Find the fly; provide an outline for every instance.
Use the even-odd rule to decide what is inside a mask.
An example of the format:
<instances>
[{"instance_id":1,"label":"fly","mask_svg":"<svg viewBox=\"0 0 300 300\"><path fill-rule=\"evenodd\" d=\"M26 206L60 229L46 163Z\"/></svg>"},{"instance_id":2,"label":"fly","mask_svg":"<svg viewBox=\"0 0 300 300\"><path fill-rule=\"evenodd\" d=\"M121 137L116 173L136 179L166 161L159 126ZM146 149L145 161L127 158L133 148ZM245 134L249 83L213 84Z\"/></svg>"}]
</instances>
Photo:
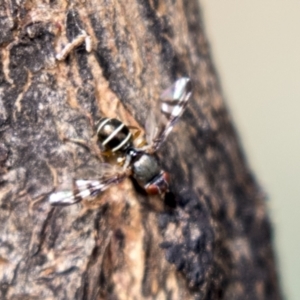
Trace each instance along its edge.
<instances>
[{"instance_id":1,"label":"fly","mask_svg":"<svg viewBox=\"0 0 300 300\"><path fill-rule=\"evenodd\" d=\"M122 168L117 169L112 165L105 163L101 165L102 169L102 174L98 180L73 180L73 190L58 191L51 194L48 201L53 205L71 205L90 197L95 197L114 184L118 184L128 176L132 176L137 182L148 194L153 195L162 194L168 191L169 187L169 176L167 172L162 169L155 154L170 133L184 111L191 95L191 86L190 79L186 77L182 77L160 95L161 105L161 114L166 117L166 121L160 131L150 116L147 121L146 126L146 133L147 145L143 146L134 146L134 138L129 126L127 126L119 120L114 118L103 118L98 122L96 131L99 145L102 150L108 155L120 154L124 161Z\"/></svg>"}]
</instances>

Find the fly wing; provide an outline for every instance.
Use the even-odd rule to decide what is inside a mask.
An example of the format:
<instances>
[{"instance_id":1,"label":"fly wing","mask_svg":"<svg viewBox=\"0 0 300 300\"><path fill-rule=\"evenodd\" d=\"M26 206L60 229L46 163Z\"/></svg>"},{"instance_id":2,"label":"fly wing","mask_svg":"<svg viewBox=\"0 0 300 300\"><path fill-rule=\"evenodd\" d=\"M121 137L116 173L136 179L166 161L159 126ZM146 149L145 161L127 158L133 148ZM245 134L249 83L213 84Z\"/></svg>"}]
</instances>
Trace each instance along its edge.
<instances>
[{"instance_id":1,"label":"fly wing","mask_svg":"<svg viewBox=\"0 0 300 300\"><path fill-rule=\"evenodd\" d=\"M101 181L78 180L74 180L73 185L73 189L71 190L65 190L52 193L49 198L49 203L54 206L58 205L63 206L74 204L81 201L86 198L91 197L93 192L96 196L96 190L98 195L103 189L104 191Z\"/></svg>"},{"instance_id":2,"label":"fly wing","mask_svg":"<svg viewBox=\"0 0 300 300\"><path fill-rule=\"evenodd\" d=\"M104 164L106 170L102 175L103 177L98 180L73 180L73 188L69 190L64 190L55 192L50 195L49 199L49 203L54 206L65 206L74 204L86 199L95 197L107 189L112 185L121 182L128 174L124 171L112 174L111 173L112 171L109 164Z\"/></svg>"},{"instance_id":3,"label":"fly wing","mask_svg":"<svg viewBox=\"0 0 300 300\"><path fill-rule=\"evenodd\" d=\"M162 124L162 126L158 126L154 127L152 124L152 133L146 133L148 137L154 136L152 140L148 142L150 146L150 152L155 152L160 147L172 130L174 126L179 119L183 113L186 107L192 92L191 89L191 83L189 77L183 77L178 79L175 83L163 92L160 97L161 106L160 110L165 120ZM152 123L148 121L146 123L146 131L147 129L147 123Z\"/></svg>"}]
</instances>

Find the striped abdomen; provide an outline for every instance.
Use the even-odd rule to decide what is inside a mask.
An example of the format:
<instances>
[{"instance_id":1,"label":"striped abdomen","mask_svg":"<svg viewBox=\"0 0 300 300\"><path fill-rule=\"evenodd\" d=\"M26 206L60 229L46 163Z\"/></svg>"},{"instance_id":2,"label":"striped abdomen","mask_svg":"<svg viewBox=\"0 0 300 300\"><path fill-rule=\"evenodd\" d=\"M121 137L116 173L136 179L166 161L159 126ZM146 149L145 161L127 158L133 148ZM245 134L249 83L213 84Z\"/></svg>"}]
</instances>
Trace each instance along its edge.
<instances>
[{"instance_id":1,"label":"striped abdomen","mask_svg":"<svg viewBox=\"0 0 300 300\"><path fill-rule=\"evenodd\" d=\"M128 147L132 146L132 139L133 141L132 135L130 131L126 125L118 120L113 118L104 118L99 121L97 130L97 134L99 141L101 144L102 150L107 151L115 152L120 151L125 151Z\"/></svg>"}]
</instances>

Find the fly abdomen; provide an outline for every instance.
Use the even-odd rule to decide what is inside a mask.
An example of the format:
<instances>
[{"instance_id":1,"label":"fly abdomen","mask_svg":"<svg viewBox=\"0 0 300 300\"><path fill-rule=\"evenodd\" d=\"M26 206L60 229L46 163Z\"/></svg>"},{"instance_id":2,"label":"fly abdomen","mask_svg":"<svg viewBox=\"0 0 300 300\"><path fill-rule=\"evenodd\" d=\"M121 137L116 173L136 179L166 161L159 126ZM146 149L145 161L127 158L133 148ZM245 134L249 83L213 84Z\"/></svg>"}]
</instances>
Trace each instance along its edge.
<instances>
[{"instance_id":1,"label":"fly abdomen","mask_svg":"<svg viewBox=\"0 0 300 300\"><path fill-rule=\"evenodd\" d=\"M104 151L112 151L110 152L125 151L128 147L132 146L133 140L132 134L126 125L118 120L113 118L104 118L99 121L97 129L97 135L101 146Z\"/></svg>"}]
</instances>

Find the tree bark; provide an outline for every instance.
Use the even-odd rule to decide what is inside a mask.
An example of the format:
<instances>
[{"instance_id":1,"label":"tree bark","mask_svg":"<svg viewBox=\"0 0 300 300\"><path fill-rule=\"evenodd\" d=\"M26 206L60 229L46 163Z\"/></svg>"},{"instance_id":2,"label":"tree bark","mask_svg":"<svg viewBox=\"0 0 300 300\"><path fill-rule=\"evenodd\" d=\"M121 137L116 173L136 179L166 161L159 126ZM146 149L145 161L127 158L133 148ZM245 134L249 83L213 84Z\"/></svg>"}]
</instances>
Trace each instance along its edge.
<instances>
[{"instance_id":1,"label":"tree bark","mask_svg":"<svg viewBox=\"0 0 300 300\"><path fill-rule=\"evenodd\" d=\"M146 0L116 1L92 0L67 2L62 0L8 1L0 3L0 196L0 299L252 299L281 299L272 247L272 234L266 210L264 195L248 168L223 99L218 79L214 69L198 6L197 1ZM186 112L158 154L162 165L171 175L170 193L163 197L149 197L129 178L100 195L97 199L66 207L51 207L47 198L56 188L69 184L72 178L91 178L97 174L101 161L86 147L67 140L77 138L94 143L94 124L101 116L116 117L125 123L143 130L148 113L154 108L161 92L180 76L189 76L193 83L193 94ZM78 43L59 61L56 56L66 44L78 39ZM91 52L84 38L84 32L92 39Z\"/></svg>"}]
</instances>

